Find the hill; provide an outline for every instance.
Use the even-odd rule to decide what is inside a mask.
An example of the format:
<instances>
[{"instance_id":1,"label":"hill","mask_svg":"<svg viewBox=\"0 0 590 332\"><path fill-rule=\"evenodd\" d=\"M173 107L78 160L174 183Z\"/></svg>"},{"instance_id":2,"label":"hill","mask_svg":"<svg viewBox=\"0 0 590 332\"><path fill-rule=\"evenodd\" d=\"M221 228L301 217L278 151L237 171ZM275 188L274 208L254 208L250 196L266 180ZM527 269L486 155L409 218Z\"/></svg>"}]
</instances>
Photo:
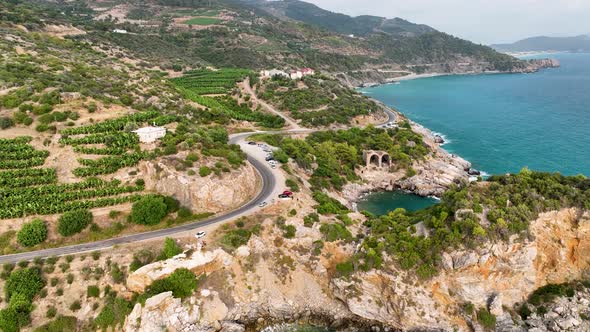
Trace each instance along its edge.
<instances>
[{"instance_id":1,"label":"hill","mask_svg":"<svg viewBox=\"0 0 590 332\"><path fill-rule=\"evenodd\" d=\"M590 35L578 35L580 36L566 37L550 37L544 36L532 37L508 44L499 44L491 45L492 48L502 52L520 52L543 51L579 52L586 52L590 51Z\"/></svg>"},{"instance_id":2,"label":"hill","mask_svg":"<svg viewBox=\"0 0 590 332\"><path fill-rule=\"evenodd\" d=\"M396 18L390 19L382 17L366 15L354 17L348 15L327 11L315 5L302 1L296 0L276 1L272 2L256 0L252 2L271 14L281 18L287 17L294 20L321 27L327 30L342 34L360 36L366 36L375 33L385 33L394 36L410 37L419 35L430 32L437 32L434 28L425 25L412 23L401 18Z\"/></svg>"},{"instance_id":3,"label":"hill","mask_svg":"<svg viewBox=\"0 0 590 332\"><path fill-rule=\"evenodd\" d=\"M144 64L157 65L164 69L211 66L255 69L310 67L332 73L342 73L351 78L350 83L354 85L368 80L363 71L373 71L379 81L405 73L441 72L526 71L526 63L483 46L437 31L427 26L414 24L401 19L389 19L367 16L352 18L346 15L330 13L307 3L295 1L264 3L276 9L272 15L255 0L192 1L188 0L112 1L99 3L79 0L71 2L41 2L49 12L63 13L52 18L74 26L87 33L69 38L90 42L99 47L110 48L110 52L141 58ZM129 33L114 33L115 30L124 30ZM359 35L352 39L349 34Z\"/></svg>"}]
</instances>

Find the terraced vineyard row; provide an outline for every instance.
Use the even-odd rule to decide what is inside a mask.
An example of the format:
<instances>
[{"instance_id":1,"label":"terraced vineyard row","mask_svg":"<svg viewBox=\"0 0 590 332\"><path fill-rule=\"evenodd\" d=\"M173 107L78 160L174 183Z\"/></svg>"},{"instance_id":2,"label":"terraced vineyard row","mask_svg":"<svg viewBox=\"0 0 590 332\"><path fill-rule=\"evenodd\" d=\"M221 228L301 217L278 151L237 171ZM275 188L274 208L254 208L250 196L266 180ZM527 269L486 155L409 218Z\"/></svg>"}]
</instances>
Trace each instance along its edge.
<instances>
[{"instance_id":1,"label":"terraced vineyard row","mask_svg":"<svg viewBox=\"0 0 590 332\"><path fill-rule=\"evenodd\" d=\"M62 137L60 143L73 146L75 152L91 155L99 155L106 156L98 159L88 159L82 158L78 160L82 166L73 170L73 174L79 177L84 177L111 174L122 168L134 166L148 155L140 151L139 139L137 135L128 131L143 124L164 125L176 121L178 117L171 115L163 115L156 111L149 111L134 114L90 125L61 130Z\"/></svg>"},{"instance_id":2,"label":"terraced vineyard row","mask_svg":"<svg viewBox=\"0 0 590 332\"><path fill-rule=\"evenodd\" d=\"M249 70L241 69L221 69L216 71L206 70L195 70L186 72L182 77L172 79L172 82L179 87L190 91L199 95L214 94L223 94L228 93L231 89L235 87L236 83L242 80L249 75L253 73Z\"/></svg>"},{"instance_id":3,"label":"terraced vineyard row","mask_svg":"<svg viewBox=\"0 0 590 332\"><path fill-rule=\"evenodd\" d=\"M0 169L18 169L34 167L43 165L49 154L47 151L39 151L34 149L29 143L31 139L29 136L24 138L10 139L2 139L0 146Z\"/></svg>"},{"instance_id":4,"label":"terraced vineyard row","mask_svg":"<svg viewBox=\"0 0 590 332\"><path fill-rule=\"evenodd\" d=\"M131 185L121 186L120 181L113 181L109 182L94 178L90 178L78 183L58 184L56 170L52 168L33 168L43 164L49 154L45 151L36 150L28 143L32 140L28 137L20 137L15 139L0 139L0 168L17 168L0 171L0 219L13 218L39 214L43 215L60 213L80 209L87 209L115 205L133 201L142 196L137 194L145 188L141 185ZM101 166L99 161L90 170Z\"/></svg>"}]
</instances>

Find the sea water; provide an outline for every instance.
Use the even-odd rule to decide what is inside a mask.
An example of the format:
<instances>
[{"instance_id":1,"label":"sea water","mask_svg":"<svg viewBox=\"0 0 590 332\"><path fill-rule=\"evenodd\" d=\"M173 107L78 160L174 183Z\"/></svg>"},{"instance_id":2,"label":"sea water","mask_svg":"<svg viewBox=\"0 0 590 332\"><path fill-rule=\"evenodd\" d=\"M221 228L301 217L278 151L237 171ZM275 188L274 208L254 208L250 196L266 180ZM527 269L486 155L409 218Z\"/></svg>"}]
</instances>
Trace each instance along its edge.
<instances>
[{"instance_id":1,"label":"sea water","mask_svg":"<svg viewBox=\"0 0 590 332\"><path fill-rule=\"evenodd\" d=\"M561 68L542 70L538 73L526 74L463 75L435 77L404 81L399 84L384 85L361 90L366 94L385 103L433 131L444 135L448 141L443 148L470 161L475 168L490 174L500 174L517 172L524 167L539 171L560 172L567 175L585 174L590 177L590 54L556 54L543 56L559 59ZM403 207L405 198L397 196L386 204L391 208L397 205ZM375 195L375 201L383 198Z\"/></svg>"}]
</instances>

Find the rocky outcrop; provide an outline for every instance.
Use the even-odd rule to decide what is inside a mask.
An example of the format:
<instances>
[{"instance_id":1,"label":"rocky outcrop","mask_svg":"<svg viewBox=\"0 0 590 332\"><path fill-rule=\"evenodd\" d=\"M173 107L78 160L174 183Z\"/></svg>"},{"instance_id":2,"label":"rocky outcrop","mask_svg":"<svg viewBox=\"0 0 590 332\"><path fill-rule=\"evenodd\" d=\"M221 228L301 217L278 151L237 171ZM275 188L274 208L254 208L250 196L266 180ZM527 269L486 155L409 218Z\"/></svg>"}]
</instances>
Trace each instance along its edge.
<instances>
[{"instance_id":1,"label":"rocky outcrop","mask_svg":"<svg viewBox=\"0 0 590 332\"><path fill-rule=\"evenodd\" d=\"M330 278L334 264L351 255L355 250L353 246L325 243L324 254L320 257L310 256L310 250L304 250L321 236L316 228L297 227L297 238L283 240L277 245L272 220L268 219L263 224L264 234L253 236L246 246L238 248L232 258L220 250L209 253L195 254L149 265L133 273L128 279L128 289L143 289L148 282L169 274L173 268L186 267L199 273L205 271L209 276L204 280L219 280L213 284L204 284L201 293L178 310L177 302L164 295L150 301L150 306L136 307L127 322L128 331L148 330L157 323L173 326L175 330L188 329L203 331L223 329L240 331L244 326L255 329L279 322L320 322L337 327L360 327L366 329L374 326L405 330L470 331L478 322L462 312L461 305L472 302L476 309L485 307L497 317L497 330L502 331L585 331L588 322L583 320L590 299L585 292L566 303L557 301L544 316L532 315L526 322L518 321L508 309L523 301L536 289L549 283L562 283L587 277L590 270L590 215L571 208L542 214L530 224L529 236L523 239L513 236L509 241L490 242L477 249L463 249L444 253L441 260L441 270L438 275L427 281L419 281L413 273L399 269L394 260L385 257L383 269L356 273L350 279ZM178 314L174 319L185 323L178 325L168 320L171 306ZM201 313L198 322L188 319L196 306ZM137 321L142 323L129 330L131 324Z\"/></svg>"},{"instance_id":2,"label":"rocky outcrop","mask_svg":"<svg viewBox=\"0 0 590 332\"><path fill-rule=\"evenodd\" d=\"M193 303L183 305L180 299L173 297L172 292L165 292L147 299L144 306L137 302L132 311L126 319L124 324L123 331L128 332L152 332L169 331L173 332L182 331L198 331L197 327L200 319L199 312L199 307L194 304L194 297L189 300Z\"/></svg>"},{"instance_id":3,"label":"rocky outcrop","mask_svg":"<svg viewBox=\"0 0 590 332\"><path fill-rule=\"evenodd\" d=\"M208 251L192 250L186 253L180 254L170 259L153 263L142 267L130 274L127 279L127 288L131 291L141 293L156 280L165 278L174 272L177 268L185 268L190 270L197 274L207 273L218 269L225 263L231 262L231 257L222 250Z\"/></svg>"},{"instance_id":4,"label":"rocky outcrop","mask_svg":"<svg viewBox=\"0 0 590 332\"><path fill-rule=\"evenodd\" d=\"M464 303L471 303L477 307L486 307L501 319L504 328L518 328L505 310L526 299L535 289L550 283L562 283L585 278L590 271L590 213L583 214L575 209L566 209L559 211L545 213L531 223L530 229L532 240L521 241L513 237L509 243L490 243L477 250L464 250L445 253L442 258L443 272L425 284L411 282L405 272L390 268L389 272L373 271L355 275L353 284L339 279L334 280L334 293L345 302L350 310L361 317L385 322L390 326L405 329L419 329L468 330L467 322L453 309ZM586 303L588 296L581 295L579 302ZM564 316L563 320L571 320Z\"/></svg>"},{"instance_id":5,"label":"rocky outcrop","mask_svg":"<svg viewBox=\"0 0 590 332\"><path fill-rule=\"evenodd\" d=\"M531 59L526 61L526 65L523 70L518 72L534 72L547 68L556 68L560 67L560 62L556 59Z\"/></svg>"},{"instance_id":6,"label":"rocky outcrop","mask_svg":"<svg viewBox=\"0 0 590 332\"><path fill-rule=\"evenodd\" d=\"M574 296L570 298L566 297L560 297L548 305L545 305L546 313L542 314L534 313L524 321L525 327L522 331L526 330L530 332L568 331L590 331L590 320L587 318L590 317L590 293L588 289L578 290Z\"/></svg>"},{"instance_id":7,"label":"rocky outcrop","mask_svg":"<svg viewBox=\"0 0 590 332\"><path fill-rule=\"evenodd\" d=\"M220 212L234 209L242 205L254 196L259 188L259 176L255 169L249 163L229 173L223 173L219 176L212 174L203 178L199 174L191 175L176 170L172 163L165 160L142 162L139 167L142 177L145 181L146 189L176 198L183 205L195 211Z\"/></svg>"}]
</instances>

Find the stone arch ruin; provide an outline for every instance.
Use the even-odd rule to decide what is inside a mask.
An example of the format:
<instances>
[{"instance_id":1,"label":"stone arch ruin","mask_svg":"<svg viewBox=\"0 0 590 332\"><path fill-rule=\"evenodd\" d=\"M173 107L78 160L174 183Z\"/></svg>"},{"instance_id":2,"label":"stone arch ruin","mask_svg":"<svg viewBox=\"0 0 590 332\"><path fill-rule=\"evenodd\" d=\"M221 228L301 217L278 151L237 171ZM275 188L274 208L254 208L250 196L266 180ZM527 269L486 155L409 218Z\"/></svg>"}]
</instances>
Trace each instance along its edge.
<instances>
[{"instance_id":1,"label":"stone arch ruin","mask_svg":"<svg viewBox=\"0 0 590 332\"><path fill-rule=\"evenodd\" d=\"M363 151L363 158L367 167L374 166L380 168L388 168L392 166L392 162L391 157L388 152L382 151L366 150L368 151Z\"/></svg>"}]
</instances>

